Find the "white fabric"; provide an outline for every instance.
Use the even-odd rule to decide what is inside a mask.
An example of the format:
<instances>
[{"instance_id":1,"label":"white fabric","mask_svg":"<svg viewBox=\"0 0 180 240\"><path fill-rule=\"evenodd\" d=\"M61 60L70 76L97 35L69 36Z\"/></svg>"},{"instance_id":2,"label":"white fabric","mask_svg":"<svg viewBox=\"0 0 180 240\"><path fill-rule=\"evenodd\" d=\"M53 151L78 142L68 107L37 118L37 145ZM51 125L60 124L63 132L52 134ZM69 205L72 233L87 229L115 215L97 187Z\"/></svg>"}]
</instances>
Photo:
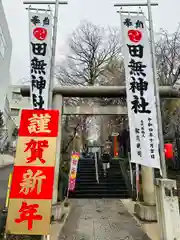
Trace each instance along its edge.
<instances>
[{"instance_id":1,"label":"white fabric","mask_svg":"<svg viewBox=\"0 0 180 240\"><path fill-rule=\"evenodd\" d=\"M52 32L52 14L47 12L41 13L43 12L39 12L29 11L29 29L30 35L29 33L30 43L30 55L31 85L31 99L33 108L39 109L38 105L37 107L36 107L32 97L34 93L37 98L37 102L39 102L39 96L41 96L44 102L43 107L42 105L43 110L48 108L48 97L50 78L50 72L51 56L52 50L51 52ZM39 61L44 61L45 66L44 67L44 72L40 71L39 73L38 69L35 73L33 66L32 65L32 61L33 59L37 59ZM46 45L46 50L44 56L42 54L38 54L33 52L33 48L34 44L41 46ZM45 79L46 83L44 89L42 89L42 93L40 95L40 92L36 85L36 83L33 83L34 78L31 76L35 76L35 81L39 81L40 82L43 78L43 82ZM47 32L46 38L42 33L37 39L38 31L40 32L40 28L41 29ZM33 18L37 18L40 22L34 24L32 20ZM48 18L49 20L49 25L45 24L44 20Z\"/></svg>"},{"instance_id":2,"label":"white fabric","mask_svg":"<svg viewBox=\"0 0 180 240\"><path fill-rule=\"evenodd\" d=\"M145 19L143 15L121 15L122 37L123 49L124 55L124 59L126 78L127 100L130 133L131 147L131 162L146 166L160 169L159 144L157 118L154 86L152 66L152 60L150 51L150 47L148 33ZM149 112L143 110L142 105L142 98L149 104L145 107ZM135 101L139 103L135 106L138 106L138 111L136 112L132 107L136 104L132 103ZM142 82L146 84L145 89L142 90ZM135 68L136 65L136 70L133 69L132 64ZM136 63L135 67L133 63ZM139 69L139 64L141 68ZM139 53L142 52L142 55ZM139 88L141 88L141 92Z\"/></svg>"}]
</instances>

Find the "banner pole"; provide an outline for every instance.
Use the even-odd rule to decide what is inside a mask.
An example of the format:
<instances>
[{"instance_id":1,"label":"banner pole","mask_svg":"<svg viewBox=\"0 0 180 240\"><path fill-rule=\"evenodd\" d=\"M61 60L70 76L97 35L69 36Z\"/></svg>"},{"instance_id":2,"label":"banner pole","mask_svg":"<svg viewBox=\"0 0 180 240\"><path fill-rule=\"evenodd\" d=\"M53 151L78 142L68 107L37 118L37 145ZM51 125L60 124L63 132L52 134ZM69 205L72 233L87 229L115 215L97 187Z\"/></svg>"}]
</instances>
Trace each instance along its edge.
<instances>
[{"instance_id":1,"label":"banner pole","mask_svg":"<svg viewBox=\"0 0 180 240\"><path fill-rule=\"evenodd\" d=\"M139 191L140 189L139 186L140 188L139 183L139 179L140 173L139 168L139 164L136 164L136 191L137 197L137 201L139 201Z\"/></svg>"},{"instance_id":2,"label":"banner pole","mask_svg":"<svg viewBox=\"0 0 180 240\"><path fill-rule=\"evenodd\" d=\"M71 162L70 165L68 177L68 187L66 196L67 200L69 196L69 184L70 178L71 166ZM73 152L73 150L71 155L72 157ZM72 163L72 159L71 157L71 161Z\"/></svg>"},{"instance_id":3,"label":"banner pole","mask_svg":"<svg viewBox=\"0 0 180 240\"><path fill-rule=\"evenodd\" d=\"M53 93L52 95L53 83L54 78L55 62L56 45L57 41L57 32L58 16L59 4L59 0L56 0L55 6L54 19L53 31L52 44L52 52L51 59L50 76L49 90L48 103L48 108L52 109L52 101Z\"/></svg>"},{"instance_id":4,"label":"banner pole","mask_svg":"<svg viewBox=\"0 0 180 240\"><path fill-rule=\"evenodd\" d=\"M57 34L57 30L58 16L59 4L59 0L56 0L55 3L54 21L53 28L52 42L51 57L50 74L49 86L48 93L48 109L52 109L53 107L53 100L52 102L53 96L52 90L53 88L54 73L55 65L55 56L56 50ZM55 190L56 192L55 197L57 197L58 193L58 189L56 188ZM59 129L59 137L61 140L61 129ZM57 216L58 207L56 207L55 213ZM57 199L53 199L53 201L57 201ZM56 165L56 167L57 167L59 168L60 167ZM61 147L60 150L61 152ZM56 185L54 186L56 187ZM56 160L57 162L57 159ZM56 171L55 172L56 174Z\"/></svg>"},{"instance_id":5,"label":"banner pole","mask_svg":"<svg viewBox=\"0 0 180 240\"><path fill-rule=\"evenodd\" d=\"M150 40L150 44L152 59L152 66L153 74L154 86L156 102L156 106L157 118L158 128L159 142L160 156L162 172L162 176L163 178L167 178L166 161L165 162L164 149L164 142L162 126L161 111L160 104L160 100L158 88L158 84L156 67L155 50L155 44L154 37L153 24L151 6L151 0L147 0L148 14L149 24Z\"/></svg>"},{"instance_id":6,"label":"banner pole","mask_svg":"<svg viewBox=\"0 0 180 240\"><path fill-rule=\"evenodd\" d=\"M133 175L131 161L131 156L129 151L128 154L129 165L130 171L130 178L131 182L132 194L133 192Z\"/></svg>"}]
</instances>

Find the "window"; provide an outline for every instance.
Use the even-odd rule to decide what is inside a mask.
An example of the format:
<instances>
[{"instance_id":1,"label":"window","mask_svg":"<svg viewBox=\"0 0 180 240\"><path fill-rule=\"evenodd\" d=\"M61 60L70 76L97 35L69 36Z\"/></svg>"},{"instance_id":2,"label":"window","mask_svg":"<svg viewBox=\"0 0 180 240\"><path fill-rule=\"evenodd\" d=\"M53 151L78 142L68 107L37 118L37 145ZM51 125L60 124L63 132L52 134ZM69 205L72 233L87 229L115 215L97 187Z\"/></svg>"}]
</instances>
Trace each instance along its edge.
<instances>
[{"instance_id":1,"label":"window","mask_svg":"<svg viewBox=\"0 0 180 240\"><path fill-rule=\"evenodd\" d=\"M15 100L21 100L21 94L19 93L13 92L12 95L12 99Z\"/></svg>"},{"instance_id":2,"label":"window","mask_svg":"<svg viewBox=\"0 0 180 240\"><path fill-rule=\"evenodd\" d=\"M19 116L19 114L20 110L18 109L14 109L16 108L12 109L11 110L11 116Z\"/></svg>"},{"instance_id":3,"label":"window","mask_svg":"<svg viewBox=\"0 0 180 240\"><path fill-rule=\"evenodd\" d=\"M0 28L0 54L4 59L5 53L6 47L7 47L6 43L2 29L1 25Z\"/></svg>"}]
</instances>

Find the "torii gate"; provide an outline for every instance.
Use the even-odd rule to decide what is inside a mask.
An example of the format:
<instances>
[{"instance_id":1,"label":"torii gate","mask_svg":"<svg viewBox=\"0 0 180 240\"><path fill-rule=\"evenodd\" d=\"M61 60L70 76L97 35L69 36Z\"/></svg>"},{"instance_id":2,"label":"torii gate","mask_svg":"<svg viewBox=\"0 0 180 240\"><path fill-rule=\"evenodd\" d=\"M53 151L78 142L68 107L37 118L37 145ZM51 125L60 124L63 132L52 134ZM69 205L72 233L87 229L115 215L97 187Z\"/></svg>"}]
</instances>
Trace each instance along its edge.
<instances>
[{"instance_id":1,"label":"torii gate","mask_svg":"<svg viewBox=\"0 0 180 240\"><path fill-rule=\"evenodd\" d=\"M115 105L97 106L90 107L89 105L77 106L63 106L63 97L71 97L98 98L102 97L111 98L115 98L126 97L126 86L88 86L84 87L64 86L56 86L53 90L53 99L52 108L60 110L62 115L120 115L127 115L127 108L119 105ZM179 91L169 86L160 86L159 89L160 97L163 98L170 99L174 98L178 98L180 95ZM30 96L30 90L29 86L20 86L22 96ZM114 146L114 153L117 157L117 150ZM60 155L60 144L58 144L59 149L57 154ZM117 136L114 136L115 140L115 145L118 145L116 140ZM60 132L59 137L59 141L61 141L61 130ZM58 156L56 161L59 161L59 156ZM58 167L56 170L58 176ZM61 128L61 122L60 125L60 130ZM59 162L57 163L59 166Z\"/></svg>"}]
</instances>

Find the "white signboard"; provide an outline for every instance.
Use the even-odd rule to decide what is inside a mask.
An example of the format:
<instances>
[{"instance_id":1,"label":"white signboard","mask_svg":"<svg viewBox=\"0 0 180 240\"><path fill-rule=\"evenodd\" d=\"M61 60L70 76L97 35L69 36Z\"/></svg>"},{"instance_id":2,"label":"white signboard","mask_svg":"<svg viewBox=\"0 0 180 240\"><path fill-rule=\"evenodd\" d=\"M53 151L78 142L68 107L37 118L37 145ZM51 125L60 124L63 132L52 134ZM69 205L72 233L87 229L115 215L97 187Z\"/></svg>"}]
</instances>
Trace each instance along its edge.
<instances>
[{"instance_id":1,"label":"white signboard","mask_svg":"<svg viewBox=\"0 0 180 240\"><path fill-rule=\"evenodd\" d=\"M112 135L113 136L118 136L120 134L118 133L113 132Z\"/></svg>"},{"instance_id":2,"label":"white signboard","mask_svg":"<svg viewBox=\"0 0 180 240\"><path fill-rule=\"evenodd\" d=\"M156 168L160 168L159 145L158 134L158 130L155 98L152 67L150 48L148 33L146 26L145 20L143 16L138 16L122 15L121 19L122 29L123 44L124 56L124 60L126 76L126 81L127 101L129 122L131 145L131 162L150 167Z\"/></svg>"},{"instance_id":3,"label":"white signboard","mask_svg":"<svg viewBox=\"0 0 180 240\"><path fill-rule=\"evenodd\" d=\"M30 36L30 63L31 85L31 93L32 105L34 109L48 109L48 94L50 78L50 74L51 52L52 29L52 16L48 12L42 13L29 11Z\"/></svg>"}]
</instances>

